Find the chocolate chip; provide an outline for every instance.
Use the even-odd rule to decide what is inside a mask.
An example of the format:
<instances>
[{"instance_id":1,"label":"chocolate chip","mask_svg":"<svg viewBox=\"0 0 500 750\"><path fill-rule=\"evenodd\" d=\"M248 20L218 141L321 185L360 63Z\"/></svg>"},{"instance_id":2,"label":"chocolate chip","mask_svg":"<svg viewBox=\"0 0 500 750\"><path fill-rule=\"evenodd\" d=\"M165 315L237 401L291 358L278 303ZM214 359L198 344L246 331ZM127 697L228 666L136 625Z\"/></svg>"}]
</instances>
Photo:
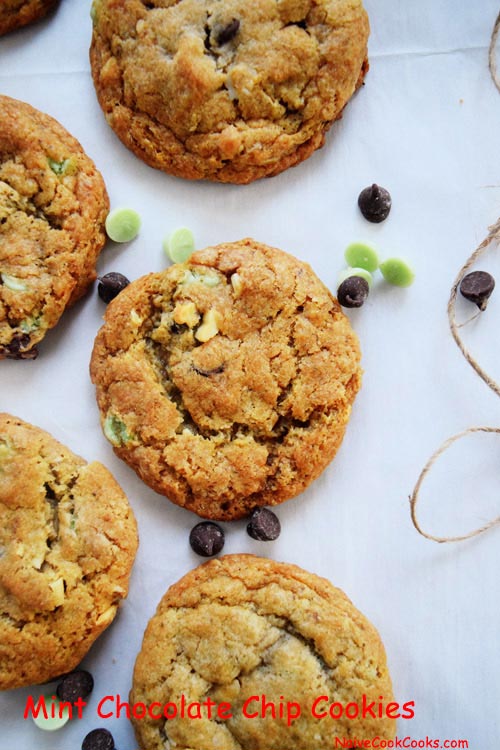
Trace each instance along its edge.
<instances>
[{"instance_id":1,"label":"chocolate chip","mask_svg":"<svg viewBox=\"0 0 500 750\"><path fill-rule=\"evenodd\" d=\"M342 282L338 288L337 293L338 302L344 307L351 308L359 308L364 304L369 292L369 286L367 281L363 278L359 276L350 276Z\"/></svg>"},{"instance_id":2,"label":"chocolate chip","mask_svg":"<svg viewBox=\"0 0 500 750\"><path fill-rule=\"evenodd\" d=\"M385 188L381 187L374 183L360 192L358 199L358 204L362 214L369 221L373 223L380 223L386 219L391 209L392 202L390 194Z\"/></svg>"},{"instance_id":3,"label":"chocolate chip","mask_svg":"<svg viewBox=\"0 0 500 750\"><path fill-rule=\"evenodd\" d=\"M221 46L227 43L233 39L236 35L240 27L240 21L234 17L232 21L220 30L217 35L216 38L217 45Z\"/></svg>"},{"instance_id":4,"label":"chocolate chip","mask_svg":"<svg viewBox=\"0 0 500 750\"><path fill-rule=\"evenodd\" d=\"M247 526L247 533L254 539L260 541L273 541L279 537L281 530L280 521L274 512L266 508L259 507L254 509L251 515L250 521Z\"/></svg>"},{"instance_id":5,"label":"chocolate chip","mask_svg":"<svg viewBox=\"0 0 500 750\"><path fill-rule=\"evenodd\" d=\"M84 699L92 692L94 684L93 678L91 674L84 670L77 670L64 677L57 687L57 695L61 701L75 703L79 698Z\"/></svg>"},{"instance_id":6,"label":"chocolate chip","mask_svg":"<svg viewBox=\"0 0 500 750\"><path fill-rule=\"evenodd\" d=\"M107 729L98 728L87 734L82 743L82 750L115 750L115 743L112 735Z\"/></svg>"},{"instance_id":7,"label":"chocolate chip","mask_svg":"<svg viewBox=\"0 0 500 750\"><path fill-rule=\"evenodd\" d=\"M194 526L190 533L189 542L194 552L201 556L210 557L219 553L223 548L225 539L223 530L219 525L212 522L201 522Z\"/></svg>"},{"instance_id":8,"label":"chocolate chip","mask_svg":"<svg viewBox=\"0 0 500 750\"><path fill-rule=\"evenodd\" d=\"M489 273L481 271L477 271L467 274L462 280L460 286L460 291L463 296L470 301L475 303L481 311L485 310L489 299L495 287L495 280Z\"/></svg>"},{"instance_id":9,"label":"chocolate chip","mask_svg":"<svg viewBox=\"0 0 500 750\"><path fill-rule=\"evenodd\" d=\"M6 358L19 360L24 359L36 359L38 355L38 349L34 346L30 348L31 340L29 334L16 334L9 344L1 348L1 352Z\"/></svg>"},{"instance_id":10,"label":"chocolate chip","mask_svg":"<svg viewBox=\"0 0 500 750\"><path fill-rule=\"evenodd\" d=\"M225 365L223 362L222 364L214 368L208 370L196 367L193 364L193 370L198 374L204 377L209 377L216 374L221 374L225 369Z\"/></svg>"},{"instance_id":11,"label":"chocolate chip","mask_svg":"<svg viewBox=\"0 0 500 750\"><path fill-rule=\"evenodd\" d=\"M124 288L130 284L130 282L125 276L120 273L115 272L111 272L99 278L98 291L99 297L106 303L108 303L116 297Z\"/></svg>"}]
</instances>

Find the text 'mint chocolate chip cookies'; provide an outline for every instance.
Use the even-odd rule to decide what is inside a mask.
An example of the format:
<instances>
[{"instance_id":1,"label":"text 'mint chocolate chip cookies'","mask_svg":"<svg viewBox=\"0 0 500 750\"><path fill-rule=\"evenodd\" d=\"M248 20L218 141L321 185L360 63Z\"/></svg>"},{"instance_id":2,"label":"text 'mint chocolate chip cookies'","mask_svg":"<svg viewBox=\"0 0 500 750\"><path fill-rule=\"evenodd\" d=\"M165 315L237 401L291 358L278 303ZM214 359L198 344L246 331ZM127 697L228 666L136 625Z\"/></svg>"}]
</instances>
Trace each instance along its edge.
<instances>
[{"instance_id":1,"label":"text 'mint chocolate chip cookies'","mask_svg":"<svg viewBox=\"0 0 500 750\"><path fill-rule=\"evenodd\" d=\"M271 176L303 161L324 143L325 134L363 80L367 69L368 18L360 0L224 0L93 0L93 32L90 59L97 96L108 121L120 139L146 163L180 177L246 184L260 177Z\"/></svg>"},{"instance_id":2,"label":"text 'mint chocolate chip cookies'","mask_svg":"<svg viewBox=\"0 0 500 750\"><path fill-rule=\"evenodd\" d=\"M396 729L395 717L408 706L395 703L384 648L377 631L341 591L324 579L291 565L246 555L230 555L200 566L171 587L161 601L146 630L134 672L130 702L138 707L134 728L140 750L163 750L170 748L197 750L316 750L336 747L335 738L394 740ZM197 718L183 717L180 706L181 702L205 704ZM224 714L220 718L213 712L224 703ZM211 718L205 702L212 700ZM285 704L293 704L293 712L287 713ZM335 704L334 719L327 709ZM149 706L156 719L145 714ZM280 717L280 704L285 710Z\"/></svg>"},{"instance_id":3,"label":"text 'mint chocolate chip cookies'","mask_svg":"<svg viewBox=\"0 0 500 750\"><path fill-rule=\"evenodd\" d=\"M109 472L98 462L88 464L44 431L7 414L0 414L0 612L0 689L9 689L47 681L70 671L78 665L96 639L113 621L120 601L127 595L129 577L137 547L136 523L126 497Z\"/></svg>"},{"instance_id":4,"label":"text 'mint chocolate chip cookies'","mask_svg":"<svg viewBox=\"0 0 500 750\"><path fill-rule=\"evenodd\" d=\"M36 345L59 320L66 307L81 297L95 278L95 262L105 242L104 222L109 208L108 199L103 179L78 142L56 120L25 103L5 96L0 96L0 358L31 359L37 355Z\"/></svg>"},{"instance_id":5,"label":"text 'mint chocolate chip cookies'","mask_svg":"<svg viewBox=\"0 0 500 750\"><path fill-rule=\"evenodd\" d=\"M256 506L275 505L299 494L318 476L334 456L342 440L361 378L359 343L339 305L308 265L275 248L248 239L196 251L188 261L130 283L108 306L104 324L96 338L91 363L91 377L96 386L104 433L116 451L153 489L207 519L230 520L248 515Z\"/></svg>"}]
</instances>

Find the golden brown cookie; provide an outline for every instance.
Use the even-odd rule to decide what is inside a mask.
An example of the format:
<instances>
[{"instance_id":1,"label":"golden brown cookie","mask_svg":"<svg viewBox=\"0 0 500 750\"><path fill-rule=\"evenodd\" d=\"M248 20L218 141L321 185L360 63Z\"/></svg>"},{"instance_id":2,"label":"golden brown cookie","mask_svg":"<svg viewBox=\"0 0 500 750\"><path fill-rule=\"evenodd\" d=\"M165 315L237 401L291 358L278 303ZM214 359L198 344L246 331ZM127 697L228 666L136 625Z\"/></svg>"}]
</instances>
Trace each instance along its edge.
<instances>
[{"instance_id":1,"label":"golden brown cookie","mask_svg":"<svg viewBox=\"0 0 500 750\"><path fill-rule=\"evenodd\" d=\"M34 358L37 353L36 345L58 321L66 307L80 297L95 278L95 262L105 242L104 223L109 207L105 186L101 176L78 142L57 121L27 104L5 96L0 96L0 358Z\"/></svg>"},{"instance_id":2,"label":"golden brown cookie","mask_svg":"<svg viewBox=\"0 0 500 750\"><path fill-rule=\"evenodd\" d=\"M114 620L120 600L127 595L129 577L137 547L136 523L126 496L108 471L99 462L88 464L44 431L7 414L0 414L0 620L0 689L8 689L48 681L76 667L99 635Z\"/></svg>"},{"instance_id":3,"label":"golden brown cookie","mask_svg":"<svg viewBox=\"0 0 500 750\"><path fill-rule=\"evenodd\" d=\"M192 255L190 261L134 281L109 305L94 347L91 365L104 432L118 454L156 491L205 518L228 520L248 515L255 506L279 504L303 491L329 463L339 447L360 382L359 343L339 305L308 265L279 250L248 239L205 249Z\"/></svg>"},{"instance_id":4,"label":"golden brown cookie","mask_svg":"<svg viewBox=\"0 0 500 750\"><path fill-rule=\"evenodd\" d=\"M147 716L133 721L138 744L142 750L186 749L251 750L311 750L335 747L335 738L375 739L387 740L395 738L396 722L386 716L387 706L393 703L392 688L383 645L376 630L341 591L333 587L330 582L295 566L247 555L231 555L208 562L186 575L165 594L147 628L135 667L130 704L144 705L161 718L155 720ZM202 703L210 698L216 705L209 720L207 708L201 708L201 718L195 718L197 709L191 708L191 718L181 718L181 704ZM334 715L344 712L339 718L319 717L335 703ZM164 710L172 717L175 709L169 704L177 705L177 716L168 720L161 716ZM217 717L218 707L225 703L231 707L221 709L227 718ZM378 705L383 705L383 718L378 718ZM263 718L263 700L269 705ZM365 710L369 704L375 717Z\"/></svg>"},{"instance_id":5,"label":"golden brown cookie","mask_svg":"<svg viewBox=\"0 0 500 750\"><path fill-rule=\"evenodd\" d=\"M184 178L244 183L275 174L304 160L323 144L325 134L362 81L368 68L367 57L368 19L360 0L224 0L150 0L93 0L93 34L90 57L96 91L107 120L121 140L149 165Z\"/></svg>"},{"instance_id":6,"label":"golden brown cookie","mask_svg":"<svg viewBox=\"0 0 500 750\"><path fill-rule=\"evenodd\" d=\"M60 0L2 0L0 4L0 35L31 23L45 16Z\"/></svg>"}]
</instances>

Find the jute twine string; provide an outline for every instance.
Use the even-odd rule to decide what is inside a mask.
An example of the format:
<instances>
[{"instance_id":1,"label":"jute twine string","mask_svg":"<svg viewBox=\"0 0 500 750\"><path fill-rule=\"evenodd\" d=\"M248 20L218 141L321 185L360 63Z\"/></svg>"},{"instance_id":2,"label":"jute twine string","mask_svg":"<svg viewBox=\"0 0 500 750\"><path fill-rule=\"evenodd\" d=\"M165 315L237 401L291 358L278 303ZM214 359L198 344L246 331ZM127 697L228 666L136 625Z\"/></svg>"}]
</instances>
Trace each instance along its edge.
<instances>
[{"instance_id":1,"label":"jute twine string","mask_svg":"<svg viewBox=\"0 0 500 750\"><path fill-rule=\"evenodd\" d=\"M489 230L489 233L467 260L458 273L450 293L447 310L450 329L457 345L467 361L486 384L493 392L500 396L500 386L494 379L487 374L468 350L461 338L458 329L474 320L481 312L477 313L473 317L461 324L456 323L455 306L458 290L462 279L479 258L493 243L498 244L500 240L500 218ZM431 455L420 475L410 498L411 519L416 529L422 536L439 543L445 543L461 541L477 536L500 523L500 516L465 535L440 537L429 534L421 528L416 515L416 511L421 485L439 457L453 444L462 438L474 433L480 432L500 434L500 428L490 427L472 427L450 437ZM490 73L496 87L500 92L500 78L497 71L496 54L497 43L500 30L500 12L496 19L491 36L488 57Z\"/></svg>"},{"instance_id":2,"label":"jute twine string","mask_svg":"<svg viewBox=\"0 0 500 750\"><path fill-rule=\"evenodd\" d=\"M446 440L432 455L426 464L420 475L410 498L411 519L417 531L426 538L439 543L445 543L461 541L477 536L500 523L500 516L480 527L464 535L456 536L439 537L425 532L421 527L416 516L416 508L422 483L432 468L437 459L454 443L460 439L473 433L480 432L500 434L500 428L492 427L472 427L454 435Z\"/></svg>"},{"instance_id":3,"label":"jute twine string","mask_svg":"<svg viewBox=\"0 0 500 750\"><path fill-rule=\"evenodd\" d=\"M494 243L500 242L500 218L490 229L487 236L470 256L460 270L452 287L447 307L448 317L451 332L464 357L490 389L500 396L500 386L494 379L487 374L468 350L461 338L458 329L475 319L476 315L461 325L457 324L455 314L455 304L459 286L463 277L470 269L481 255ZM500 434L500 428L490 427L471 427L447 439L432 455L426 464L418 479L410 499L411 519L415 528L422 536L439 543L445 543L461 541L477 536L500 523L500 516L465 535L440 537L427 533L421 528L416 515L416 510L422 483L431 470L437 460L450 446L458 440L473 433L482 432ZM496 75L496 58L494 50L500 27L500 13L496 21L490 46L490 69L495 84L500 92L500 82Z\"/></svg>"},{"instance_id":4,"label":"jute twine string","mask_svg":"<svg viewBox=\"0 0 500 750\"><path fill-rule=\"evenodd\" d=\"M479 257L484 254L492 243L498 243L500 240L500 218L496 223L489 228L489 233L467 260L458 273L451 290L447 309L450 328L452 334L457 344L465 358L485 383L500 397L500 385L492 378L488 375L470 353L462 340L458 331L461 326L457 324L455 314L455 306L457 294L461 281L464 276L474 265ZM467 323L474 319L478 316L473 316Z\"/></svg>"},{"instance_id":5,"label":"jute twine string","mask_svg":"<svg viewBox=\"0 0 500 750\"><path fill-rule=\"evenodd\" d=\"M500 12L496 19L491 37L489 49L489 67L493 81L498 90L500 91L500 79L497 72L496 55L496 50L499 32L500 30Z\"/></svg>"}]
</instances>

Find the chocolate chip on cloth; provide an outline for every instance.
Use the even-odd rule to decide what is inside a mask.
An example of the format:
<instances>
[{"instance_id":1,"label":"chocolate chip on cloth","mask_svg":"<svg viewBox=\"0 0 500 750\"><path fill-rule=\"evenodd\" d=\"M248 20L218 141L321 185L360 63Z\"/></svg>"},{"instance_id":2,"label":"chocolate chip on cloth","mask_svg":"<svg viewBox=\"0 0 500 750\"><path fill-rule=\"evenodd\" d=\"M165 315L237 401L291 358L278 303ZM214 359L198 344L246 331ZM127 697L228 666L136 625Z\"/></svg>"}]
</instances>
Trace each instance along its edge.
<instances>
[{"instance_id":1,"label":"chocolate chip on cloth","mask_svg":"<svg viewBox=\"0 0 500 750\"><path fill-rule=\"evenodd\" d=\"M495 287L495 280L488 272L480 271L475 271L465 275L460 284L460 291L463 297L476 304L481 312L487 308L488 301Z\"/></svg>"},{"instance_id":2,"label":"chocolate chip on cloth","mask_svg":"<svg viewBox=\"0 0 500 750\"><path fill-rule=\"evenodd\" d=\"M181 694L190 702L201 702L209 698L217 704L229 703L231 716L220 721L214 709L210 718L204 709L202 719L182 717L153 719L149 716L132 719L139 749L162 750L169 748L209 750L326 750L341 746L348 737L370 742L377 736L380 747L393 747L397 720L375 713L381 702L388 707L394 699L384 648L376 630L341 591L327 581L298 567L249 555L228 555L198 566L167 591L148 625L134 671L130 703L156 704L179 703ZM287 723L287 717L262 710L261 698L278 709L293 701L300 706L300 716ZM320 696L328 696L315 707L325 718L313 716L313 706ZM337 719L338 704L349 708ZM328 704L334 704L334 720L327 713ZM365 712L361 706L370 704L375 710ZM246 702L251 718L243 710Z\"/></svg>"},{"instance_id":3,"label":"chocolate chip on cloth","mask_svg":"<svg viewBox=\"0 0 500 750\"><path fill-rule=\"evenodd\" d=\"M5 96L0 96L0 359L34 359L37 354L36 345L59 320L65 308L81 297L95 278L95 263L105 240L104 223L108 209L108 199L102 178L80 145L58 122L27 104Z\"/></svg>"},{"instance_id":4,"label":"chocolate chip on cloth","mask_svg":"<svg viewBox=\"0 0 500 750\"><path fill-rule=\"evenodd\" d=\"M76 668L97 638L113 621L120 602L127 594L129 578L137 547L136 523L126 497L109 472L98 462L88 464L44 431L7 414L0 414L0 627L0 690L47 682ZM89 674L80 672L65 677L59 687L66 700L72 700L71 695L88 693L92 679Z\"/></svg>"},{"instance_id":5,"label":"chocolate chip on cloth","mask_svg":"<svg viewBox=\"0 0 500 750\"><path fill-rule=\"evenodd\" d=\"M103 429L118 456L124 459L148 485L179 505L211 520L228 520L248 516L256 506L275 505L300 494L332 460L342 440L361 378L359 343L339 305L308 265L277 249L249 239L196 251L187 262L131 282L107 307L104 324L96 338L91 363L91 377L95 384Z\"/></svg>"},{"instance_id":6,"label":"chocolate chip on cloth","mask_svg":"<svg viewBox=\"0 0 500 750\"><path fill-rule=\"evenodd\" d=\"M98 728L87 734L82 743L82 750L115 750L115 745L113 735L107 730L102 728Z\"/></svg>"},{"instance_id":7,"label":"chocolate chip on cloth","mask_svg":"<svg viewBox=\"0 0 500 750\"><path fill-rule=\"evenodd\" d=\"M193 551L201 556L210 557L217 554L222 550L225 540L224 530L217 524L209 522L202 522L193 527L190 533L189 541Z\"/></svg>"},{"instance_id":8,"label":"chocolate chip on cloth","mask_svg":"<svg viewBox=\"0 0 500 750\"><path fill-rule=\"evenodd\" d=\"M217 0L140 1L136 0L93 0L93 34L90 55L93 78L99 102L111 127L128 148L150 165L180 177L246 184L263 176L272 176L302 161L323 145L325 134L364 79L368 69L367 52L369 22L361 0L232 0L222 3Z\"/></svg>"},{"instance_id":9,"label":"chocolate chip on cloth","mask_svg":"<svg viewBox=\"0 0 500 750\"><path fill-rule=\"evenodd\" d=\"M339 285L337 292L338 301L343 307L350 308L360 308L364 303L369 293L369 285L365 278L358 276L349 276Z\"/></svg>"},{"instance_id":10,"label":"chocolate chip on cloth","mask_svg":"<svg viewBox=\"0 0 500 750\"><path fill-rule=\"evenodd\" d=\"M274 512L266 508L256 508L252 513L250 521L247 526L247 533L254 539L258 541L274 541L279 537L281 530L280 521Z\"/></svg>"},{"instance_id":11,"label":"chocolate chip on cloth","mask_svg":"<svg viewBox=\"0 0 500 750\"><path fill-rule=\"evenodd\" d=\"M57 697L62 701L71 703L75 703L79 698L84 699L92 692L94 685L94 681L92 675L88 672L84 670L78 670L65 676L57 687Z\"/></svg>"},{"instance_id":12,"label":"chocolate chip on cloth","mask_svg":"<svg viewBox=\"0 0 500 750\"><path fill-rule=\"evenodd\" d=\"M360 192L358 199L358 205L363 216L369 221L373 223L380 223L387 218L391 210L392 200L389 192L384 188L376 184L373 184Z\"/></svg>"},{"instance_id":13,"label":"chocolate chip on cloth","mask_svg":"<svg viewBox=\"0 0 500 750\"><path fill-rule=\"evenodd\" d=\"M0 5L0 35L1 35L31 23L46 15L60 0L1 0Z\"/></svg>"},{"instance_id":14,"label":"chocolate chip on cloth","mask_svg":"<svg viewBox=\"0 0 500 750\"><path fill-rule=\"evenodd\" d=\"M99 297L106 303L108 303L118 295L130 282L123 274L116 272L111 272L99 278L98 291Z\"/></svg>"}]
</instances>

